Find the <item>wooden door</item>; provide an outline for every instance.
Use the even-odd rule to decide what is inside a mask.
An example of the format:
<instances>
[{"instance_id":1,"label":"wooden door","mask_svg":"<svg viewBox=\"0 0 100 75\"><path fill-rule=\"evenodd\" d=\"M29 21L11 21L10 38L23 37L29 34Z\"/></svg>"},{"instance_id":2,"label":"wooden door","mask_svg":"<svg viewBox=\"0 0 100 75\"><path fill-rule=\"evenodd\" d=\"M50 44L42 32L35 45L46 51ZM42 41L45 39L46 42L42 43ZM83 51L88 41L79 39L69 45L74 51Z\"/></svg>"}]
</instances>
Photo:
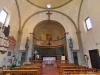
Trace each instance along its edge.
<instances>
[{"instance_id":1,"label":"wooden door","mask_svg":"<svg viewBox=\"0 0 100 75\"><path fill-rule=\"evenodd\" d=\"M94 68L100 69L100 58L99 53L97 49L93 50L89 50L90 58L93 69Z\"/></svg>"}]
</instances>

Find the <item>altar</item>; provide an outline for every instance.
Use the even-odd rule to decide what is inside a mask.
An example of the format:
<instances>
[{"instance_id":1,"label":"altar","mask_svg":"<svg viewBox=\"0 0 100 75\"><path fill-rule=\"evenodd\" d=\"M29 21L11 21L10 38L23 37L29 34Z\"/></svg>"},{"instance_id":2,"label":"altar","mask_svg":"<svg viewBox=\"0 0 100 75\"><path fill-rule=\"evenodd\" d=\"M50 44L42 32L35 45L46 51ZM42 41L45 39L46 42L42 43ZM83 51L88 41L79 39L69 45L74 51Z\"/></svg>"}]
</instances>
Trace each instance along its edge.
<instances>
[{"instance_id":1,"label":"altar","mask_svg":"<svg viewBox=\"0 0 100 75\"><path fill-rule=\"evenodd\" d=\"M43 63L49 65L53 65L55 63L56 59L56 57L43 57Z\"/></svg>"}]
</instances>

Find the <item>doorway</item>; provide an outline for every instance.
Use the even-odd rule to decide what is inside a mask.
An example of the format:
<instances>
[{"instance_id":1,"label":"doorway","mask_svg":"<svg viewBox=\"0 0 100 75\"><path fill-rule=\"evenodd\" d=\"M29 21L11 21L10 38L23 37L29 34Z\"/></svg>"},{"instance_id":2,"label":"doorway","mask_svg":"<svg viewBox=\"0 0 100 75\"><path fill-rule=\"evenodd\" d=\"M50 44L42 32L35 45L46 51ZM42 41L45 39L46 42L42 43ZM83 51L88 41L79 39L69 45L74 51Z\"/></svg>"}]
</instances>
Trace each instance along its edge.
<instances>
[{"instance_id":1,"label":"doorway","mask_svg":"<svg viewBox=\"0 0 100 75\"><path fill-rule=\"evenodd\" d=\"M95 50L89 50L90 58L92 67L95 68L100 69L100 58L99 53L97 49L93 49Z\"/></svg>"},{"instance_id":2,"label":"doorway","mask_svg":"<svg viewBox=\"0 0 100 75\"><path fill-rule=\"evenodd\" d=\"M22 52L21 61L21 65L25 62L26 52Z\"/></svg>"},{"instance_id":3,"label":"doorway","mask_svg":"<svg viewBox=\"0 0 100 75\"><path fill-rule=\"evenodd\" d=\"M77 52L73 52L74 64L78 64L78 59Z\"/></svg>"}]
</instances>

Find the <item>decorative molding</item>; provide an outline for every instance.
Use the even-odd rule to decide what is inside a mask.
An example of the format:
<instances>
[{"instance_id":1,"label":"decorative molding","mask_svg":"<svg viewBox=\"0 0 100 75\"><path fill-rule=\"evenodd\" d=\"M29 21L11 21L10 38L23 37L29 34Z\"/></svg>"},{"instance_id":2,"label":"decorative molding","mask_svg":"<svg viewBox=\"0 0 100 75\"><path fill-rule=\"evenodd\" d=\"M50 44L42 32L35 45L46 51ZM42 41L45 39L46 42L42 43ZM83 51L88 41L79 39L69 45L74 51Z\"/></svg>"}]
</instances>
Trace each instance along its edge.
<instances>
[{"instance_id":1,"label":"decorative molding","mask_svg":"<svg viewBox=\"0 0 100 75\"><path fill-rule=\"evenodd\" d=\"M80 21L81 13L83 2L83 0L81 0L80 7L79 5L78 17L77 22L78 26L78 30L80 27Z\"/></svg>"},{"instance_id":2,"label":"decorative molding","mask_svg":"<svg viewBox=\"0 0 100 75\"><path fill-rule=\"evenodd\" d=\"M19 6L18 1L19 0L15 0L16 5L18 13L19 23L19 27L17 36L16 45L16 50L20 50L19 49L21 42L21 34L23 34L19 32L21 32L21 21L22 23L21 19L21 15Z\"/></svg>"},{"instance_id":3,"label":"decorative molding","mask_svg":"<svg viewBox=\"0 0 100 75\"><path fill-rule=\"evenodd\" d=\"M44 48L53 48L62 47L66 44L60 44L62 45L52 46L51 45L45 46L47 45L43 46L39 45L35 45L35 47Z\"/></svg>"},{"instance_id":4,"label":"decorative molding","mask_svg":"<svg viewBox=\"0 0 100 75\"><path fill-rule=\"evenodd\" d=\"M8 40L8 38L0 37L1 39Z\"/></svg>"},{"instance_id":5,"label":"decorative molding","mask_svg":"<svg viewBox=\"0 0 100 75\"><path fill-rule=\"evenodd\" d=\"M18 13L19 23L19 31L21 28L21 15L19 5L17 0L15 0L16 5Z\"/></svg>"}]
</instances>

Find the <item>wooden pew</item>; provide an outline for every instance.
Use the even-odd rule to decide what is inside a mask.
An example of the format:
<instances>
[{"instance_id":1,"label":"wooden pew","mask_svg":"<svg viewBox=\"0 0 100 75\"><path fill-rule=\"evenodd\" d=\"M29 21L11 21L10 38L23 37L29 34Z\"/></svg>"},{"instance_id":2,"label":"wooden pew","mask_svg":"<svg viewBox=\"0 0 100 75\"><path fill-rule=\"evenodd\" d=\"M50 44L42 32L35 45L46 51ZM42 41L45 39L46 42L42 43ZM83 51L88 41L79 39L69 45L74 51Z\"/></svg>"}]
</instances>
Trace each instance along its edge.
<instances>
[{"instance_id":1,"label":"wooden pew","mask_svg":"<svg viewBox=\"0 0 100 75\"><path fill-rule=\"evenodd\" d=\"M70 74L83 74L81 73L86 74L96 73L97 72L91 71L90 70L83 68L85 69L80 69L76 68L78 69L74 68L70 69L72 68L68 69L63 69L62 72L63 74L61 75L67 74L65 75Z\"/></svg>"},{"instance_id":2,"label":"wooden pew","mask_svg":"<svg viewBox=\"0 0 100 75\"><path fill-rule=\"evenodd\" d=\"M40 75L38 71L39 70L2 70L2 73L0 75Z\"/></svg>"},{"instance_id":3,"label":"wooden pew","mask_svg":"<svg viewBox=\"0 0 100 75\"><path fill-rule=\"evenodd\" d=\"M42 69L42 64L38 63L34 63L36 64L31 64L23 65L20 67L13 68L13 70L37 70L39 75L43 72L41 71Z\"/></svg>"},{"instance_id":4,"label":"wooden pew","mask_svg":"<svg viewBox=\"0 0 100 75\"><path fill-rule=\"evenodd\" d=\"M63 71L63 69L67 69L78 68L78 65L65 63L60 63L62 64L58 64L58 70L61 75L62 75Z\"/></svg>"},{"instance_id":5,"label":"wooden pew","mask_svg":"<svg viewBox=\"0 0 100 75\"><path fill-rule=\"evenodd\" d=\"M0 70L0 74L1 73L0 75L37 75L41 75L41 72L42 64L38 63L34 63L36 64L26 64L19 67L12 68L11 70Z\"/></svg>"},{"instance_id":6,"label":"wooden pew","mask_svg":"<svg viewBox=\"0 0 100 75\"><path fill-rule=\"evenodd\" d=\"M90 68L86 67L73 64L63 63L57 65L58 67L59 74L62 75L75 74L83 74L81 73L85 74L89 74L93 73L93 75L96 71L96 69L94 68Z\"/></svg>"}]
</instances>

